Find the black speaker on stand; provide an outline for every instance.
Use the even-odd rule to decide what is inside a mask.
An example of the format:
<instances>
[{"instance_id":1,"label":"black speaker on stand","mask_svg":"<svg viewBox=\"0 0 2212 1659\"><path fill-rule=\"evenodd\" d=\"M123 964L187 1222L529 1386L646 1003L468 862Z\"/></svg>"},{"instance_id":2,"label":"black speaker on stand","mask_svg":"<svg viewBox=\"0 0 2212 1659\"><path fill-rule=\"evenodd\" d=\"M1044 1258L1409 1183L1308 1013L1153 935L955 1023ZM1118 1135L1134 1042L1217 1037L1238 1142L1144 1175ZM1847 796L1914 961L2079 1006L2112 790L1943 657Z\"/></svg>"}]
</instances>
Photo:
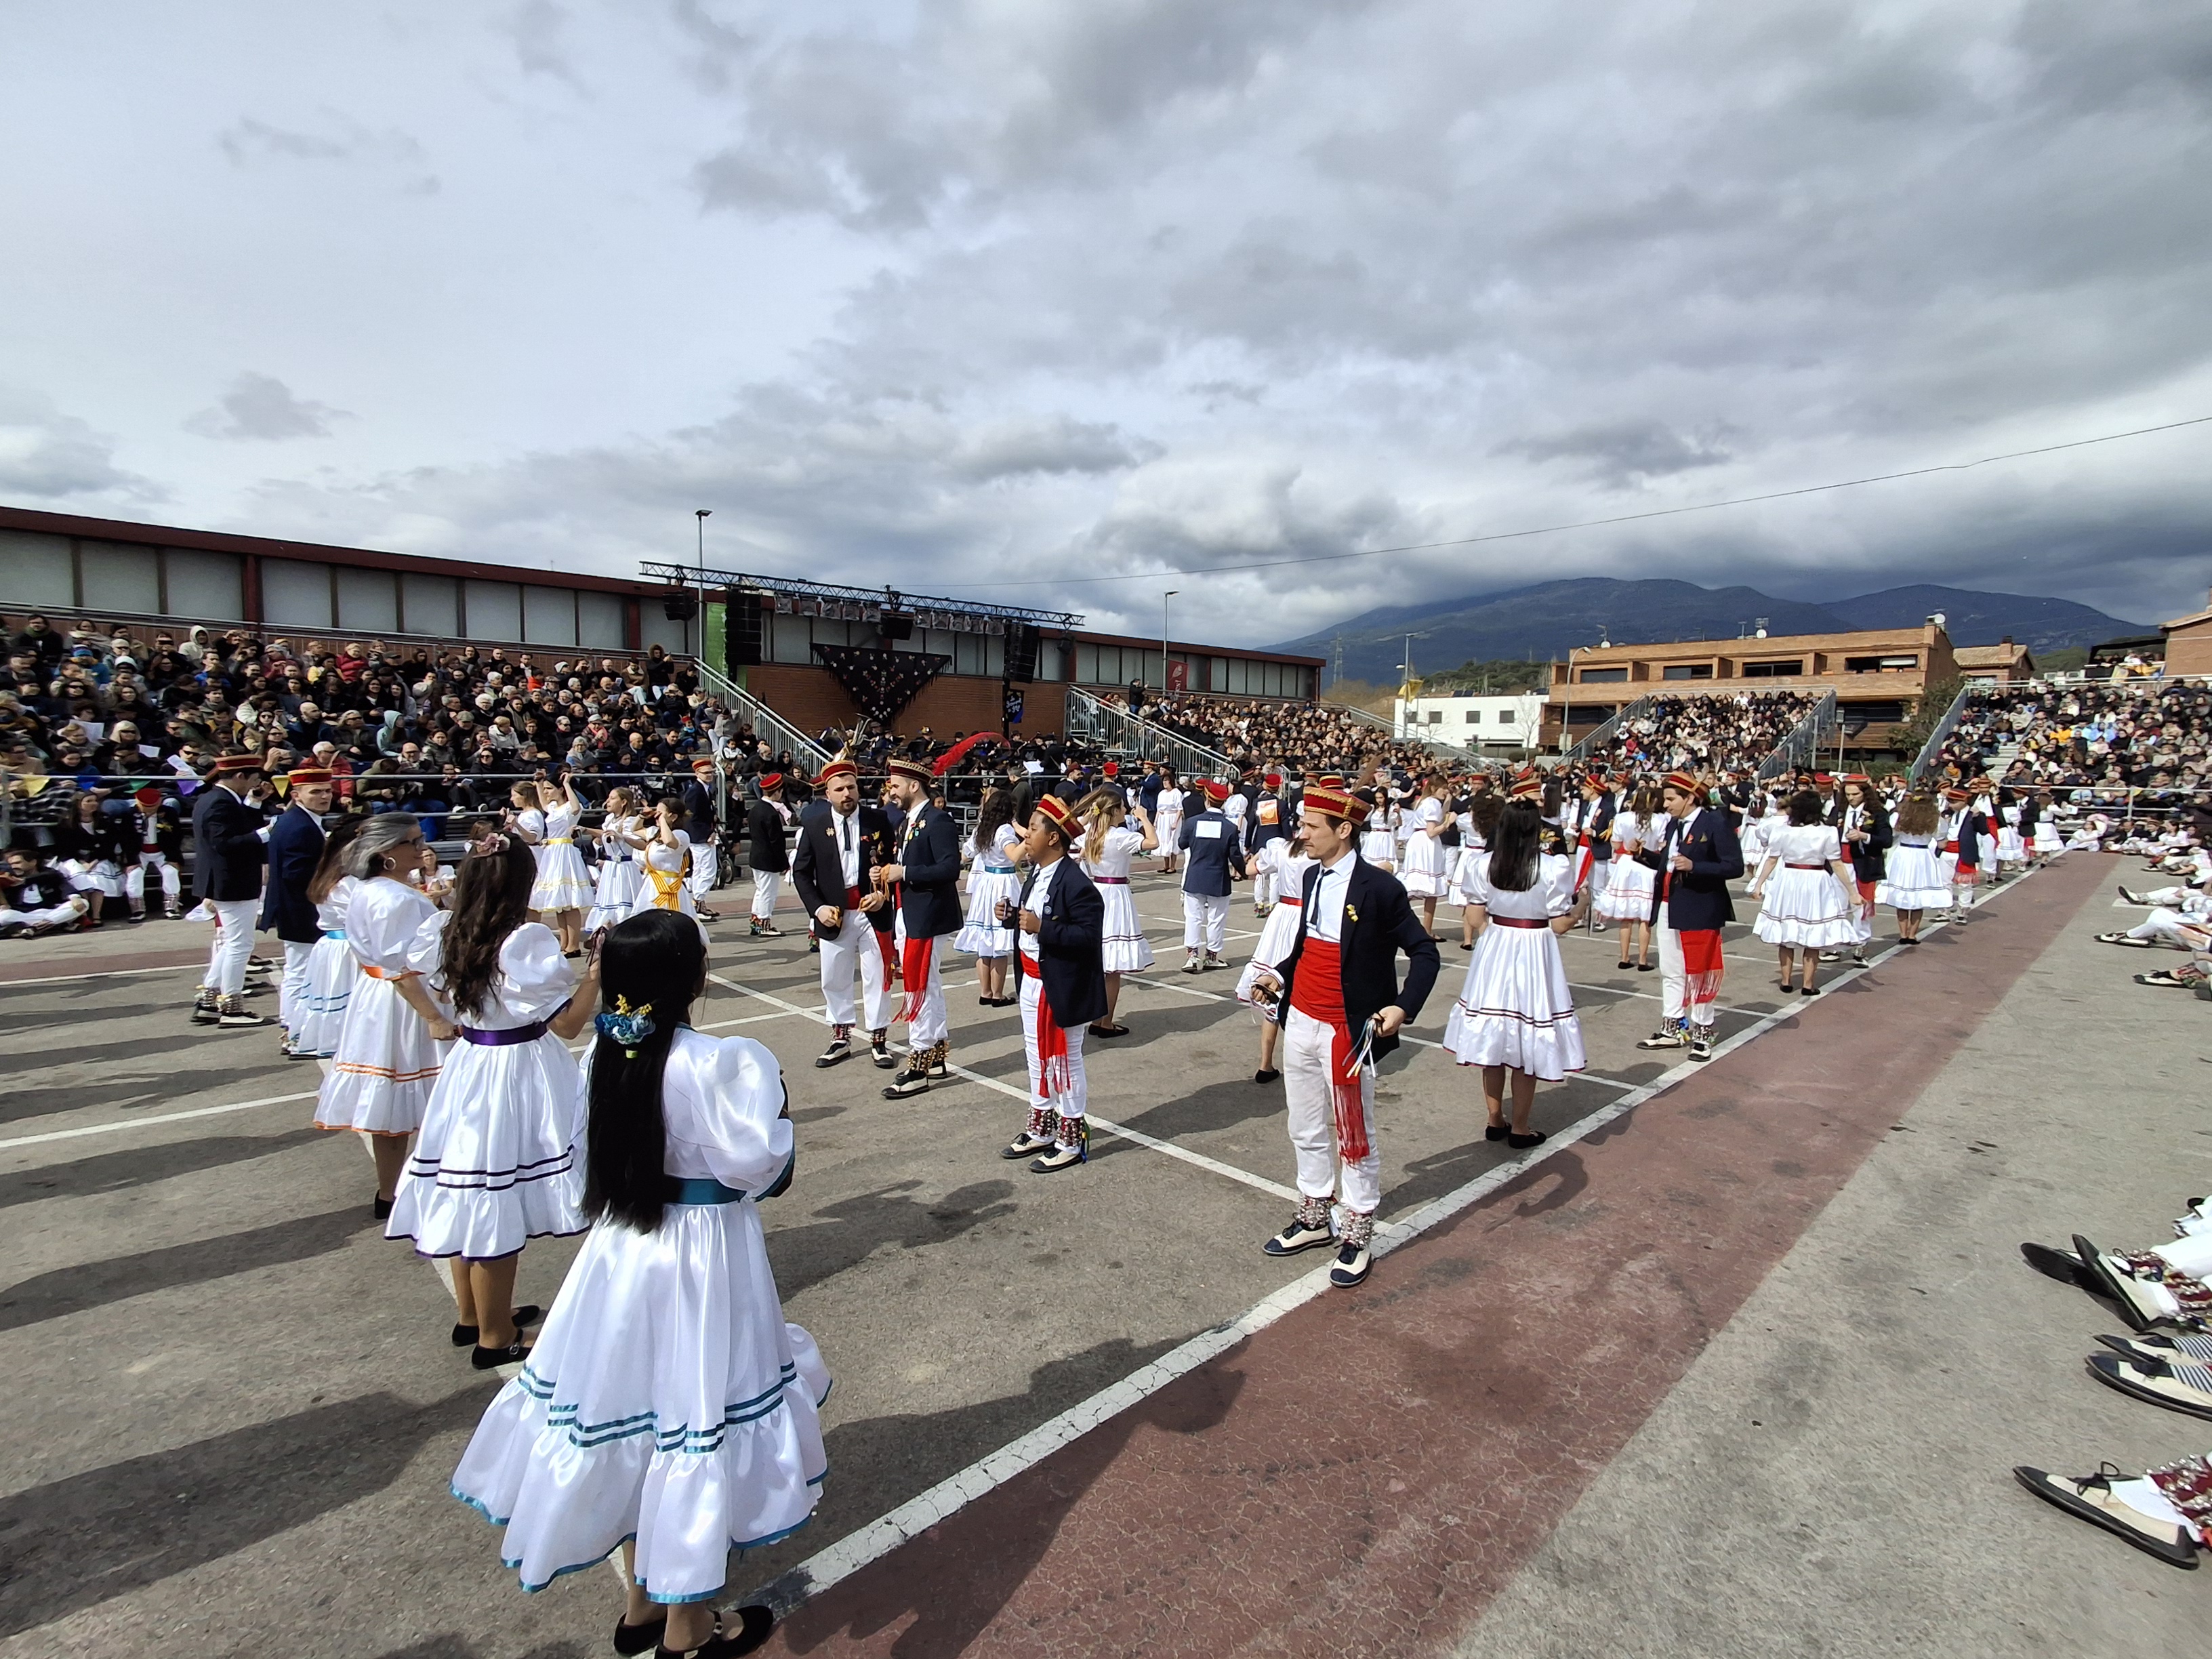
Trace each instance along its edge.
<instances>
[{"instance_id":1,"label":"black speaker on stand","mask_svg":"<svg viewBox=\"0 0 2212 1659\"><path fill-rule=\"evenodd\" d=\"M879 639L885 642L909 641L913 636L915 620L913 613L885 610L880 613L878 629Z\"/></svg>"},{"instance_id":2,"label":"black speaker on stand","mask_svg":"<svg viewBox=\"0 0 2212 1659\"><path fill-rule=\"evenodd\" d=\"M1009 684L1028 684L1035 679L1040 646L1040 629L1033 624L1019 623L1010 627L1005 641L1005 678Z\"/></svg>"},{"instance_id":3,"label":"black speaker on stand","mask_svg":"<svg viewBox=\"0 0 2212 1659\"><path fill-rule=\"evenodd\" d=\"M764 659L765 627L762 600L754 594L735 593L726 605L726 659L732 667L760 665Z\"/></svg>"}]
</instances>

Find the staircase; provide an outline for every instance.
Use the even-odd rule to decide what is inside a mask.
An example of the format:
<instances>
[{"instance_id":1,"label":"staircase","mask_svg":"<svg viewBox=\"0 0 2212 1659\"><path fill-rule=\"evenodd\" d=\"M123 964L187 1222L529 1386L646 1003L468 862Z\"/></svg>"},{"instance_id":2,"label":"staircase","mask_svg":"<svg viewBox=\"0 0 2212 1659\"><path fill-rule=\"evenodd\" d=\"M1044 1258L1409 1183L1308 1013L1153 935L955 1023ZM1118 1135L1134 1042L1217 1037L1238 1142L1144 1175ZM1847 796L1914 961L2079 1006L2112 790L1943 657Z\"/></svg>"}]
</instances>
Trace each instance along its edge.
<instances>
[{"instance_id":1,"label":"staircase","mask_svg":"<svg viewBox=\"0 0 2212 1659\"><path fill-rule=\"evenodd\" d=\"M1065 728L1067 737L1094 744L1120 758L1139 762L1158 761L1183 776L1235 778L1236 769L1229 757L1199 744L1125 708L1109 704L1072 684L1066 688Z\"/></svg>"},{"instance_id":2,"label":"staircase","mask_svg":"<svg viewBox=\"0 0 2212 1659\"><path fill-rule=\"evenodd\" d=\"M775 751L788 750L809 769L809 776L817 775L833 757L811 738L704 661L695 659L702 690L744 717L758 738L765 739Z\"/></svg>"}]
</instances>

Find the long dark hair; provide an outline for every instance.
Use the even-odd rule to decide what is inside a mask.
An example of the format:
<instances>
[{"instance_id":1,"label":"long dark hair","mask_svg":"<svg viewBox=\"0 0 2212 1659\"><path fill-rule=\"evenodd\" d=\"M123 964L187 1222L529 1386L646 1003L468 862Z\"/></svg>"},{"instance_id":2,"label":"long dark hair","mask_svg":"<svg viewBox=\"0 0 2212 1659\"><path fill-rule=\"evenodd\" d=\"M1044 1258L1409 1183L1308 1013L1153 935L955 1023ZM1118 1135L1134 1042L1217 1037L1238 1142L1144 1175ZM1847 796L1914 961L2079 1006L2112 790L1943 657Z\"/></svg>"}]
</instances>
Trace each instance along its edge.
<instances>
[{"instance_id":1,"label":"long dark hair","mask_svg":"<svg viewBox=\"0 0 2212 1659\"><path fill-rule=\"evenodd\" d=\"M605 1216L642 1232L658 1229L672 1187L664 1168L666 1146L660 1091L669 1049L703 983L707 950L696 922L678 912L650 908L618 924L603 936L599 949L601 1005L605 1013L647 1012L652 1029L629 1044L599 1031L588 1062L588 1146L583 1212L592 1218Z\"/></svg>"},{"instance_id":2,"label":"long dark hair","mask_svg":"<svg viewBox=\"0 0 2212 1659\"><path fill-rule=\"evenodd\" d=\"M346 874L345 849L369 820L365 815L346 817L327 833L324 850L307 889L309 902L320 904Z\"/></svg>"},{"instance_id":3,"label":"long dark hair","mask_svg":"<svg viewBox=\"0 0 2212 1659\"><path fill-rule=\"evenodd\" d=\"M442 968L447 994L457 1013L481 1014L498 975L501 951L507 937L526 921L537 871L534 851L520 839L501 836L487 840L462 860L455 878L441 944Z\"/></svg>"},{"instance_id":4,"label":"long dark hair","mask_svg":"<svg viewBox=\"0 0 2212 1659\"><path fill-rule=\"evenodd\" d=\"M1544 827L1540 810L1534 801L1511 800L1503 808L1491 836L1487 879L1490 885L1503 891L1526 892L1534 884Z\"/></svg>"}]
</instances>

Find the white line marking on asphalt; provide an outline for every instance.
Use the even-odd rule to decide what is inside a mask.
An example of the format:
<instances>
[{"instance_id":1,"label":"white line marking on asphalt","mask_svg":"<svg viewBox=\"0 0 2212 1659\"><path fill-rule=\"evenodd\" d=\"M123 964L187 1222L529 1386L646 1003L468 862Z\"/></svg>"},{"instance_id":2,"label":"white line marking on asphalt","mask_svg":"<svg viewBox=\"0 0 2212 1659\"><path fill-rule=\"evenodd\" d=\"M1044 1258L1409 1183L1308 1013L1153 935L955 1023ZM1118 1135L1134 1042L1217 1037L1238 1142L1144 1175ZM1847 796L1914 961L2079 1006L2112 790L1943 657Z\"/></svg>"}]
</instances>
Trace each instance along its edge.
<instances>
[{"instance_id":1,"label":"white line marking on asphalt","mask_svg":"<svg viewBox=\"0 0 2212 1659\"><path fill-rule=\"evenodd\" d=\"M744 1601L767 1603L782 1617L1117 1415L1330 1289L1325 1265L1277 1290L1243 1315L1193 1337L1137 1371L1072 1407L805 1560ZM1553 1136L1528 1156L1510 1159L1400 1219L1377 1219L1374 1254L1378 1257L1401 1247L1705 1067L1709 1063L1686 1060ZM1715 1047L1715 1059L1745 1046L1798 1012L1777 1009ZM1844 982L1885 962L1905 947L1894 945L1863 966L1853 963L1836 981Z\"/></svg>"},{"instance_id":2,"label":"white line marking on asphalt","mask_svg":"<svg viewBox=\"0 0 2212 1659\"><path fill-rule=\"evenodd\" d=\"M280 1104L314 1099L319 1091L309 1091L263 1098L60 1130L0 1140L0 1150L213 1116Z\"/></svg>"},{"instance_id":3,"label":"white line marking on asphalt","mask_svg":"<svg viewBox=\"0 0 2212 1659\"><path fill-rule=\"evenodd\" d=\"M162 967L155 967L130 969L102 970L79 974L12 980L0 982L0 990L22 986L47 985L106 978L178 972L197 968L204 969L206 966L203 961Z\"/></svg>"}]
</instances>

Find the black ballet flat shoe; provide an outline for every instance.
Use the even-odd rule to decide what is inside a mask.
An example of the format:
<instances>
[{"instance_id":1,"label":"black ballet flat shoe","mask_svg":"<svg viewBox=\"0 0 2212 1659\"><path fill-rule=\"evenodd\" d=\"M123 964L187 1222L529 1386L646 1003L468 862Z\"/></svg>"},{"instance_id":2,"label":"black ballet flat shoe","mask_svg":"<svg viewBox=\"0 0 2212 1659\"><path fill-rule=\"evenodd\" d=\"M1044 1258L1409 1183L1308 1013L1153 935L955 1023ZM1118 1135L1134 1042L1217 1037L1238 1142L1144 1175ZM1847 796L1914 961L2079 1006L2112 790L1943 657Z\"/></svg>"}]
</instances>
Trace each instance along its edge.
<instances>
[{"instance_id":1,"label":"black ballet flat shoe","mask_svg":"<svg viewBox=\"0 0 2212 1659\"><path fill-rule=\"evenodd\" d=\"M1638 972L1650 972L1655 970L1656 964L1640 962L1638 965Z\"/></svg>"},{"instance_id":2,"label":"black ballet flat shoe","mask_svg":"<svg viewBox=\"0 0 2212 1659\"><path fill-rule=\"evenodd\" d=\"M624 1620L619 1620L613 1633L613 1644L617 1653L628 1656L641 1655L660 1647L666 1626L666 1615L664 1612L659 1617L641 1624L633 1625Z\"/></svg>"},{"instance_id":3,"label":"black ballet flat shoe","mask_svg":"<svg viewBox=\"0 0 2212 1659\"><path fill-rule=\"evenodd\" d=\"M451 1339L453 1346L459 1347L474 1346L477 1343L480 1334L479 1325L457 1323L452 1328ZM526 1304L514 1310L514 1319L518 1329L526 1328L540 1322L544 1316L544 1310L537 1304Z\"/></svg>"},{"instance_id":4,"label":"black ballet flat shoe","mask_svg":"<svg viewBox=\"0 0 2212 1659\"><path fill-rule=\"evenodd\" d=\"M1507 1139L1510 1133L1510 1126L1506 1124L1490 1124L1486 1123L1485 1127L1485 1138L1486 1141L1494 1142Z\"/></svg>"},{"instance_id":5,"label":"black ballet flat shoe","mask_svg":"<svg viewBox=\"0 0 2212 1659\"><path fill-rule=\"evenodd\" d=\"M373 1200L372 1212L374 1219L380 1222L387 1220L392 1212L394 1200L376 1196Z\"/></svg>"},{"instance_id":6,"label":"black ballet flat shoe","mask_svg":"<svg viewBox=\"0 0 2212 1659\"><path fill-rule=\"evenodd\" d=\"M1627 958L1624 957L1617 964L1617 971L1626 971L1632 969L1632 964Z\"/></svg>"},{"instance_id":7,"label":"black ballet flat shoe","mask_svg":"<svg viewBox=\"0 0 2212 1659\"><path fill-rule=\"evenodd\" d=\"M472 1346L471 1352L471 1362L473 1368L481 1370L493 1370L504 1365L523 1363L528 1357L532 1348L518 1336L517 1340L507 1346L501 1348L487 1348L481 1346Z\"/></svg>"},{"instance_id":8,"label":"black ballet flat shoe","mask_svg":"<svg viewBox=\"0 0 2212 1659\"><path fill-rule=\"evenodd\" d=\"M775 1627L774 1613L766 1607L752 1606L726 1612L708 1640L694 1650L673 1650L663 1644L655 1647L654 1653L667 1659L738 1659L739 1656L751 1653L764 1644ZM737 1620L737 1629L730 1629L731 1620Z\"/></svg>"},{"instance_id":9,"label":"black ballet flat shoe","mask_svg":"<svg viewBox=\"0 0 2212 1659\"><path fill-rule=\"evenodd\" d=\"M1270 1067L1256 1070L1253 1079L1254 1084L1263 1085L1271 1084L1280 1079L1282 1074L1279 1069Z\"/></svg>"},{"instance_id":10,"label":"black ballet flat shoe","mask_svg":"<svg viewBox=\"0 0 2212 1659\"><path fill-rule=\"evenodd\" d=\"M1509 1133L1506 1138L1509 1146L1516 1150L1524 1150L1541 1144L1548 1139L1545 1132L1531 1131L1526 1133Z\"/></svg>"}]
</instances>

